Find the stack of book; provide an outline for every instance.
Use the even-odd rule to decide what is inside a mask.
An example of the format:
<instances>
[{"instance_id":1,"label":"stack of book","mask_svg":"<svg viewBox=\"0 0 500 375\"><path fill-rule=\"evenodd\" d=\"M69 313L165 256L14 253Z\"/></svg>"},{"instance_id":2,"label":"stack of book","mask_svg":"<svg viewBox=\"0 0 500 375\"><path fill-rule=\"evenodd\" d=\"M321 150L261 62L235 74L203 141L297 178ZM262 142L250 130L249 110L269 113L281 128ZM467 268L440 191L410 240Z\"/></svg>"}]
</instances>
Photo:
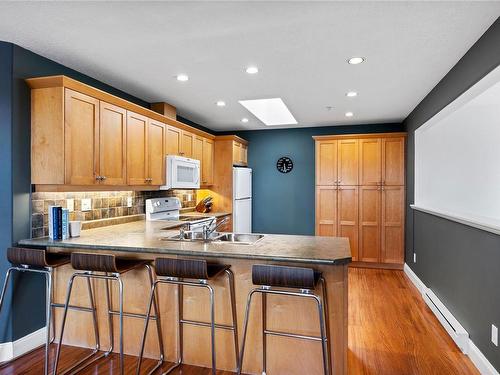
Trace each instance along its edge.
<instances>
[{"instance_id":1,"label":"stack of book","mask_svg":"<svg viewBox=\"0 0 500 375\"><path fill-rule=\"evenodd\" d=\"M55 240L63 240L69 238L69 210L60 206L48 206L48 220L49 234L49 238Z\"/></svg>"}]
</instances>

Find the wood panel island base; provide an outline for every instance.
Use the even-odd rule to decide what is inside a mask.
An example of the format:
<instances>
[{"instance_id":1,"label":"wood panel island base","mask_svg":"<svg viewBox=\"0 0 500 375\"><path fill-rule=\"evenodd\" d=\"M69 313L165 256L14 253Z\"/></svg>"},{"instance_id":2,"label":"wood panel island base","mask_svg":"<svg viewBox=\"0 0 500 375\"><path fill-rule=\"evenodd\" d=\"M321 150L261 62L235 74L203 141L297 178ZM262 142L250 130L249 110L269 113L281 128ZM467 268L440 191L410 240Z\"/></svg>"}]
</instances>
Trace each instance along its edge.
<instances>
[{"instance_id":1,"label":"wood panel island base","mask_svg":"<svg viewBox=\"0 0 500 375\"><path fill-rule=\"evenodd\" d=\"M335 375L347 375L347 307L348 299L347 266L351 259L349 244L346 238L302 236L268 235L253 245L212 243L180 242L161 240L176 233L162 230L166 223L133 222L114 226L83 231L81 237L62 241L53 241L46 238L25 240L19 243L25 246L45 246L49 252L83 252L108 253L127 258L152 260L157 257L192 258L230 265L235 277L237 323L241 345L246 302L249 291L253 288L251 270L254 264L286 265L313 268L322 272L327 284L329 311L328 318L332 343L331 366ZM267 373L275 375L323 374L321 343L283 337L267 336ZM319 336L319 320L315 303L302 298L277 296L268 296L267 329L314 336ZM174 362L177 357L177 286L161 284L158 296L166 360ZM185 324L183 329L184 339L184 363L211 368L210 328ZM252 304L243 370L246 374L260 374L262 369L261 301L258 296ZM124 274L124 311L144 314L150 289L147 273L141 269ZM63 340L65 344L86 347L93 347L92 313L69 311ZM210 322L209 295L205 289L184 287L183 309L184 319ZM223 370L234 371L236 367L232 331L217 329L216 337L217 368ZM227 278L214 279L216 324L231 325L231 308ZM92 280L97 308L101 348L106 349L109 345L108 318L106 304L105 281ZM143 320L125 317L124 322L124 350L126 354L138 356L144 324ZM69 265L56 270L54 285L55 302L64 303L68 279L74 271ZM89 306L86 281L76 279L71 304ZM150 326L144 356L158 359L159 350L154 325ZM114 310L118 305L118 287L114 284L110 290ZM118 347L118 316L114 321L115 352ZM57 332L60 328L62 313L59 308L55 313Z\"/></svg>"}]
</instances>

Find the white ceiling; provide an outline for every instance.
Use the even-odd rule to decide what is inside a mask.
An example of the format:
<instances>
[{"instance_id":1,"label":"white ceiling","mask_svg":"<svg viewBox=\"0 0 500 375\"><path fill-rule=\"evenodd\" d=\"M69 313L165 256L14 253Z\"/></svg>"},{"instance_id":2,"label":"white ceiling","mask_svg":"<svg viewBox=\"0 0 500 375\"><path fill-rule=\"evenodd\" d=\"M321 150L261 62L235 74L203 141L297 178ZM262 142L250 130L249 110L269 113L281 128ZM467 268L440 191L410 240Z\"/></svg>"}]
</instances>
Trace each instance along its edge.
<instances>
[{"instance_id":1,"label":"white ceiling","mask_svg":"<svg viewBox=\"0 0 500 375\"><path fill-rule=\"evenodd\" d=\"M165 101L177 106L179 114L214 130L259 129L267 128L239 104L237 100L281 97L298 121L297 127L401 121L437 83L500 15L500 2L356 2L204 2L95 2L0 2L0 40L13 42L150 102ZM346 60L352 56L365 56L366 62L357 66L347 65ZM260 72L253 76L245 73L245 68L252 64L259 67ZM179 73L189 74L189 82L178 82L174 76ZM346 98L345 93L350 90L359 91L358 98ZM216 100L223 100L228 104L223 109L215 105ZM347 110L355 113L350 119L343 116ZM244 116L251 120L245 124L239 122Z\"/></svg>"}]
</instances>

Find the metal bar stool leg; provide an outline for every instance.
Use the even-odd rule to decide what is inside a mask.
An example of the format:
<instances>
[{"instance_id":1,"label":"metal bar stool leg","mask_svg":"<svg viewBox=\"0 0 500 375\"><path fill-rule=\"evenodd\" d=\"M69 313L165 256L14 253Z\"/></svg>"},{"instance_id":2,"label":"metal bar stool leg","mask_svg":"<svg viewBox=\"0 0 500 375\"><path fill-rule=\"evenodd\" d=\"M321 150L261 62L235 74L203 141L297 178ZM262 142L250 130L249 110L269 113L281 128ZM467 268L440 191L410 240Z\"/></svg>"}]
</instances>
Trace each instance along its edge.
<instances>
[{"instance_id":1,"label":"metal bar stool leg","mask_svg":"<svg viewBox=\"0 0 500 375\"><path fill-rule=\"evenodd\" d=\"M146 312L146 317L144 323L144 328L143 333L138 360L136 372L137 375L139 375L141 367L145 344L147 332L148 327L151 314L151 310L154 298L154 295L158 282L155 281L151 287L150 296Z\"/></svg>"},{"instance_id":2,"label":"metal bar stool leg","mask_svg":"<svg viewBox=\"0 0 500 375\"><path fill-rule=\"evenodd\" d=\"M155 312L154 313L156 317L156 327L158 339L159 349L160 355L158 363L150 372L151 375L155 371L161 366L163 362L165 357L164 350L164 346L163 342L161 325L159 309L158 304L158 295L155 290L153 297L153 304ZM144 266L147 268L151 287L153 287L155 280L152 270L151 265L147 264Z\"/></svg>"},{"instance_id":3,"label":"metal bar stool leg","mask_svg":"<svg viewBox=\"0 0 500 375\"><path fill-rule=\"evenodd\" d=\"M110 345L108 351L103 355L106 357L110 354L112 353L114 346L114 337L113 320L113 316L111 312L112 310L111 306L112 306L110 294L109 279L105 279L106 287L106 297L107 303L108 319L109 335L109 339ZM105 273L105 276L108 277L108 273Z\"/></svg>"},{"instance_id":4,"label":"metal bar stool leg","mask_svg":"<svg viewBox=\"0 0 500 375\"><path fill-rule=\"evenodd\" d=\"M329 316L328 299L327 288L325 279L321 276L320 281L322 286L323 304L325 319L326 338L327 342L328 362L329 375L333 373L331 362L332 344L330 332Z\"/></svg>"},{"instance_id":5,"label":"metal bar stool leg","mask_svg":"<svg viewBox=\"0 0 500 375\"><path fill-rule=\"evenodd\" d=\"M322 303L320 298L314 295L314 299L316 300L318 308L320 327L322 347L323 364L324 370L324 375L328 375L328 367L329 369L328 363L329 359L327 357L328 350L327 347L326 333L324 315L324 311Z\"/></svg>"},{"instance_id":6,"label":"metal bar stool leg","mask_svg":"<svg viewBox=\"0 0 500 375\"><path fill-rule=\"evenodd\" d=\"M216 342L215 333L215 301L214 290L211 285L206 284L207 289L208 289L210 294L210 298L211 332L211 340L212 362L212 375L216 375L217 370L216 369L216 359L215 340Z\"/></svg>"},{"instance_id":7,"label":"metal bar stool leg","mask_svg":"<svg viewBox=\"0 0 500 375\"><path fill-rule=\"evenodd\" d=\"M237 324L236 299L235 297L234 275L229 268L226 272L228 276L229 282L230 291L231 307L233 327L233 334L235 354L236 370L238 370L240 366L239 361L239 344Z\"/></svg>"},{"instance_id":8,"label":"metal bar stool leg","mask_svg":"<svg viewBox=\"0 0 500 375\"><path fill-rule=\"evenodd\" d=\"M46 326L47 324L45 355L44 374L48 374L49 352L51 340L51 325L52 325L55 330L55 326L51 324L52 321L52 274L51 270L46 273Z\"/></svg>"},{"instance_id":9,"label":"metal bar stool leg","mask_svg":"<svg viewBox=\"0 0 500 375\"><path fill-rule=\"evenodd\" d=\"M4 281L1 294L0 297L0 311L3 305L6 292L8 284L9 281L12 273L15 269L11 267L6 271L5 281L4 279Z\"/></svg>"},{"instance_id":10,"label":"metal bar stool leg","mask_svg":"<svg viewBox=\"0 0 500 375\"><path fill-rule=\"evenodd\" d=\"M181 365L183 361L183 324L182 326L181 322L183 319L183 285L179 283L178 288L178 336L179 340L178 344L179 352L179 359L177 363L179 365Z\"/></svg>"},{"instance_id":11,"label":"metal bar stool leg","mask_svg":"<svg viewBox=\"0 0 500 375\"><path fill-rule=\"evenodd\" d=\"M240 365L237 371L237 375L241 375L243 365L244 353L246 342L248 326L249 321L250 311L251 301L253 296L257 290L253 289L249 294L247 299L247 303L245 312L244 327L243 336L240 353L239 363Z\"/></svg>"},{"instance_id":12,"label":"metal bar stool leg","mask_svg":"<svg viewBox=\"0 0 500 375\"><path fill-rule=\"evenodd\" d=\"M266 293L261 293L262 301L262 354L262 361L263 366L262 373L264 375L267 373L267 336L266 332L267 328L267 297Z\"/></svg>"},{"instance_id":13,"label":"metal bar stool leg","mask_svg":"<svg viewBox=\"0 0 500 375\"><path fill-rule=\"evenodd\" d=\"M72 290L74 281L75 277L76 279L76 274L73 274L69 280L64 309L61 326L61 330L59 340L57 347L56 354L53 367L53 375L57 375L57 369L59 361L62 342L65 326L68 310Z\"/></svg>"},{"instance_id":14,"label":"metal bar stool leg","mask_svg":"<svg viewBox=\"0 0 500 375\"><path fill-rule=\"evenodd\" d=\"M119 332L120 364L120 375L124 375L124 362L123 339L123 283L121 278L118 274L117 279L119 286Z\"/></svg>"}]
</instances>

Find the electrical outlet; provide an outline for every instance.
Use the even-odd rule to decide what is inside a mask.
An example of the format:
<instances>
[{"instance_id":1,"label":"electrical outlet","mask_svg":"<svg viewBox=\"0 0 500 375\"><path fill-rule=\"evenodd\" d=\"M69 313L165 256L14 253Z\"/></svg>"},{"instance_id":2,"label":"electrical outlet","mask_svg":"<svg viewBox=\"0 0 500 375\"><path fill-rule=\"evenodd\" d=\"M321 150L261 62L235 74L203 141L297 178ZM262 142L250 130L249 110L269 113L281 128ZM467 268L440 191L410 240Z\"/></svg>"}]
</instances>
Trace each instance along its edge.
<instances>
[{"instance_id":1,"label":"electrical outlet","mask_svg":"<svg viewBox=\"0 0 500 375\"><path fill-rule=\"evenodd\" d=\"M74 199L67 199L66 202L66 208L70 211L68 212L73 212L74 210Z\"/></svg>"},{"instance_id":2,"label":"electrical outlet","mask_svg":"<svg viewBox=\"0 0 500 375\"><path fill-rule=\"evenodd\" d=\"M498 328L494 325L492 323L491 328L491 339L492 343L496 346L498 346Z\"/></svg>"},{"instance_id":3,"label":"electrical outlet","mask_svg":"<svg viewBox=\"0 0 500 375\"><path fill-rule=\"evenodd\" d=\"M414 251L413 256L413 263L416 263L417 261L417 255Z\"/></svg>"},{"instance_id":4,"label":"electrical outlet","mask_svg":"<svg viewBox=\"0 0 500 375\"><path fill-rule=\"evenodd\" d=\"M91 209L91 198L84 198L86 199L81 199L81 211L90 211Z\"/></svg>"},{"instance_id":5,"label":"electrical outlet","mask_svg":"<svg viewBox=\"0 0 500 375\"><path fill-rule=\"evenodd\" d=\"M127 197L127 207L132 207L132 197Z\"/></svg>"}]
</instances>

